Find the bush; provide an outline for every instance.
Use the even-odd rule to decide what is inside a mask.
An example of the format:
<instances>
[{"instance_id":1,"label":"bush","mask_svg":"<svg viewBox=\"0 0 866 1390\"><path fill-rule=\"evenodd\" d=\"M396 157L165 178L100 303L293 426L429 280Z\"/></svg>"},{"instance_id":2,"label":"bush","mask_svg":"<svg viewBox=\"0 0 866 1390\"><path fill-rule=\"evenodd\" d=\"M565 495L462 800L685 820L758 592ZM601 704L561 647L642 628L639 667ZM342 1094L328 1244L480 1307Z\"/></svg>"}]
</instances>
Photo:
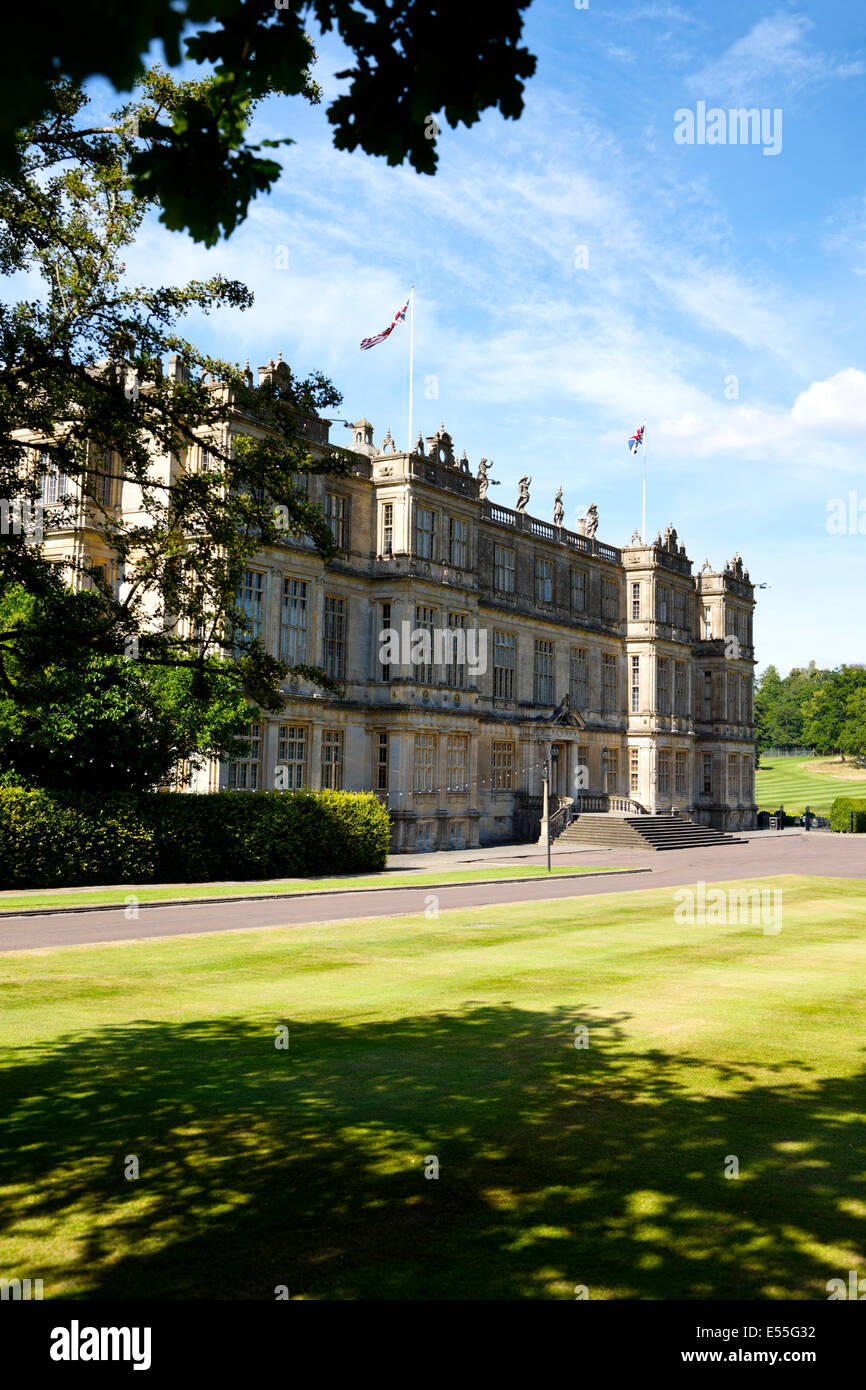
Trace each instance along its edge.
<instances>
[{"instance_id":1,"label":"bush","mask_svg":"<svg viewBox=\"0 0 866 1390\"><path fill-rule=\"evenodd\" d=\"M118 794L113 797L63 794L31 789L0 788L0 888L73 886L147 881L152 878L156 860L153 829L141 818L140 798L130 794Z\"/></svg>"},{"instance_id":2,"label":"bush","mask_svg":"<svg viewBox=\"0 0 866 1390\"><path fill-rule=\"evenodd\" d=\"M388 813L374 794L331 791L193 794L156 793L109 798L0 788L0 888L45 887L134 882L192 882L219 879L251 879L366 872L384 868L389 845Z\"/></svg>"},{"instance_id":3,"label":"bush","mask_svg":"<svg viewBox=\"0 0 866 1390\"><path fill-rule=\"evenodd\" d=\"M384 867L389 843L389 823L387 811L373 794L332 791L264 792L253 794L229 790L215 794L153 795L147 798L147 815L155 830L157 850L156 881L264 878L372 871Z\"/></svg>"},{"instance_id":4,"label":"bush","mask_svg":"<svg viewBox=\"0 0 866 1390\"><path fill-rule=\"evenodd\" d=\"M866 800L849 797L836 797L832 803L830 817L830 827L832 831L845 832L851 830L851 816L853 812L854 822L853 826L855 833L866 833Z\"/></svg>"}]
</instances>

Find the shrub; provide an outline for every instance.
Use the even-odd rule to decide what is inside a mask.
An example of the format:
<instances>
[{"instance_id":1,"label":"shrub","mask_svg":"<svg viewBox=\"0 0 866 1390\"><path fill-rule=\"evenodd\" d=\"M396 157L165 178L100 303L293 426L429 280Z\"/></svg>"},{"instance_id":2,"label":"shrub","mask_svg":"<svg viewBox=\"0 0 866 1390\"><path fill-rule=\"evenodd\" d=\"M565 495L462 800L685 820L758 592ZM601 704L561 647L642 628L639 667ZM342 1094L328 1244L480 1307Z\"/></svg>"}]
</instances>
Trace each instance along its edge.
<instances>
[{"instance_id":1,"label":"shrub","mask_svg":"<svg viewBox=\"0 0 866 1390\"><path fill-rule=\"evenodd\" d=\"M112 797L66 794L0 787L0 888L73 886L147 881L152 877L156 860L153 831L141 817L140 798L130 794L118 794Z\"/></svg>"},{"instance_id":2,"label":"shrub","mask_svg":"<svg viewBox=\"0 0 866 1390\"><path fill-rule=\"evenodd\" d=\"M853 812L854 823L853 828L856 833L866 833L866 800L849 797L836 797L832 803L830 817L830 827L832 831L845 832L851 830L851 817Z\"/></svg>"},{"instance_id":3,"label":"shrub","mask_svg":"<svg viewBox=\"0 0 866 1390\"><path fill-rule=\"evenodd\" d=\"M0 788L0 888L71 886L100 883L205 881L215 879L254 879L372 871L384 867L389 844L388 812L373 794L332 791L193 794L156 793L119 795L113 798Z\"/></svg>"}]
</instances>

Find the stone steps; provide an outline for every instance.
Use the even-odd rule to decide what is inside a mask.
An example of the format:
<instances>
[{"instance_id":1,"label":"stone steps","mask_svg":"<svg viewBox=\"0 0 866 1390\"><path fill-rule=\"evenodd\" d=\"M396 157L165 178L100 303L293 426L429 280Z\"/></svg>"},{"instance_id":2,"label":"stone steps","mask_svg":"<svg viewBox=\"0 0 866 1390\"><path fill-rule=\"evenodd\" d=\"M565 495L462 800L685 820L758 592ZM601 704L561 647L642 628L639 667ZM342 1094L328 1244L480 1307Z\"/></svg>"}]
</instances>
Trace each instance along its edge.
<instances>
[{"instance_id":1,"label":"stone steps","mask_svg":"<svg viewBox=\"0 0 866 1390\"><path fill-rule=\"evenodd\" d=\"M712 847L748 843L747 840L674 816L632 816L620 817L607 814L584 813L577 816L557 840L557 844L637 849L644 851L648 849L660 851L674 849Z\"/></svg>"}]
</instances>

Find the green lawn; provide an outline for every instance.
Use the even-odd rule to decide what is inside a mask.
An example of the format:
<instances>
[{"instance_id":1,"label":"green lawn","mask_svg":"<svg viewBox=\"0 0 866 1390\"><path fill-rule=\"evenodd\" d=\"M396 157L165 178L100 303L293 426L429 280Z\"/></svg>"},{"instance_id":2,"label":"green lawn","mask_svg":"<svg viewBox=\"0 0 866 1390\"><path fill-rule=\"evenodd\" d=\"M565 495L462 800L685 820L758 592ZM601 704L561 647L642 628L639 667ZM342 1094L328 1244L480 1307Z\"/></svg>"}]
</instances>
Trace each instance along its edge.
<instances>
[{"instance_id":1,"label":"green lawn","mask_svg":"<svg viewBox=\"0 0 866 1390\"><path fill-rule=\"evenodd\" d=\"M292 894L344 890L433 886L442 884L482 882L547 876L547 866L531 865L431 871L391 871L386 873L322 878L300 878L266 882L182 884L157 886L134 886L59 891L33 890L22 892L0 892L0 912L35 908L107 905L124 906L131 894L141 903L176 899L217 898L236 895ZM550 872L555 875L615 872L617 866L569 865L552 866Z\"/></svg>"},{"instance_id":2,"label":"green lawn","mask_svg":"<svg viewBox=\"0 0 866 1390\"><path fill-rule=\"evenodd\" d=\"M776 757L763 762L756 772L756 801L760 809L775 811L782 804L786 811L797 815L802 814L807 803L813 812L828 815L835 796L866 796L866 775L861 779L850 779L832 776L815 770L809 764L823 761L805 759L798 757Z\"/></svg>"},{"instance_id":3,"label":"green lawn","mask_svg":"<svg viewBox=\"0 0 866 1390\"><path fill-rule=\"evenodd\" d=\"M764 881L783 890L784 929L766 936L758 925L685 925L674 920L674 889L403 917L0 956L0 1100L3 1276L42 1277L46 1298L272 1299L278 1284L300 1299L572 1298L579 1284L594 1298L825 1299L827 1279L866 1269L866 882L794 877ZM289 1050L274 1048L275 1026L290 1028ZM128 1154L140 1161L138 1181L122 1177ZM589 1048L574 1048L575 1027L589 1029ZM440 1162L438 1181L423 1176L430 1155ZM739 1180L723 1175L730 1155L740 1162Z\"/></svg>"}]
</instances>

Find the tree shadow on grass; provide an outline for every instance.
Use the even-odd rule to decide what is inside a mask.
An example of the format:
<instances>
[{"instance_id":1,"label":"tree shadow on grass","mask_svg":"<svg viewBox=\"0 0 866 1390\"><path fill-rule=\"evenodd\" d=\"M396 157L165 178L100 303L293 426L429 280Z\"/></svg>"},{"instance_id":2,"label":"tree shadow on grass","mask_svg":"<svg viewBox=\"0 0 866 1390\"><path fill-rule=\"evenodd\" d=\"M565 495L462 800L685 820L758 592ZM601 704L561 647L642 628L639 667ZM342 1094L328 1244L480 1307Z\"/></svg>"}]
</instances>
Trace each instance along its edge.
<instances>
[{"instance_id":1,"label":"tree shadow on grass","mask_svg":"<svg viewBox=\"0 0 866 1390\"><path fill-rule=\"evenodd\" d=\"M0 1220L2 1239L30 1237L28 1266L5 1272L44 1278L46 1293L85 1298L273 1299L276 1285L286 1285L292 1297L421 1299L573 1297L575 1285L586 1285L592 1298L826 1298L826 1281L857 1265L832 1266L828 1248L856 1260L866 1247L862 1178L866 1164L866 1077L811 1079L805 1066L791 1061L768 1086L765 1063L729 1067L687 1054L632 1050L624 1017L467 1005L462 1013L369 1023L292 1025L289 1050L275 1049L273 1021L140 1022L61 1040L54 1048L19 1048L0 1077L2 1180L9 1193ZM575 1020L590 1023L590 1047L573 1047ZM78 1231L74 1256L63 1245L61 1220ZM125 1157L140 1160L138 1181L124 1179ZM740 1161L740 1180L725 1179L730 1154ZM424 1177L430 1154L441 1164L438 1180Z\"/></svg>"}]
</instances>

